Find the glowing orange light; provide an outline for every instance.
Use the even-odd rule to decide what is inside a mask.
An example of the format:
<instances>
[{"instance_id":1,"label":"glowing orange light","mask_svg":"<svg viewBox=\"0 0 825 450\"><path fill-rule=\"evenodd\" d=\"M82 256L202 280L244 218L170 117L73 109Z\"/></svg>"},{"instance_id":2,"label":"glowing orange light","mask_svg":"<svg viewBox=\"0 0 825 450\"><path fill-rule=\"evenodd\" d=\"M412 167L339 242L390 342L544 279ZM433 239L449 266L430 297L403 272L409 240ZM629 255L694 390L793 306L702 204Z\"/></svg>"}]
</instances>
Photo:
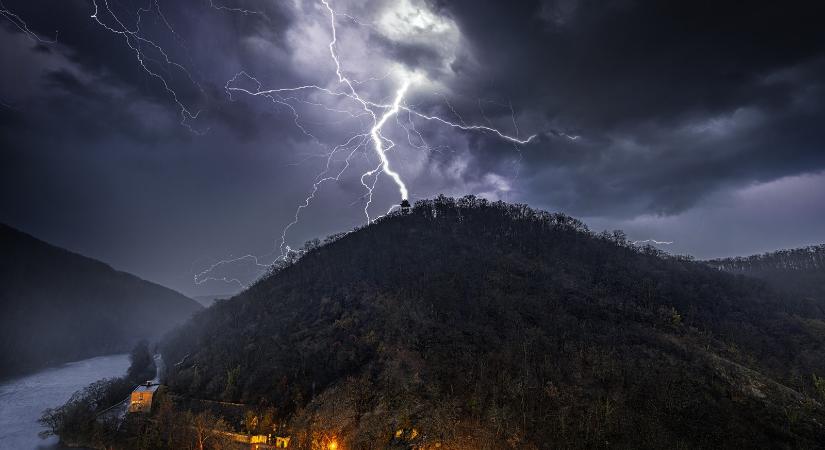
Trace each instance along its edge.
<instances>
[{"instance_id":1,"label":"glowing orange light","mask_svg":"<svg viewBox=\"0 0 825 450\"><path fill-rule=\"evenodd\" d=\"M328 449L331 450L337 450L338 446L337 442L335 441L333 441L328 444Z\"/></svg>"}]
</instances>

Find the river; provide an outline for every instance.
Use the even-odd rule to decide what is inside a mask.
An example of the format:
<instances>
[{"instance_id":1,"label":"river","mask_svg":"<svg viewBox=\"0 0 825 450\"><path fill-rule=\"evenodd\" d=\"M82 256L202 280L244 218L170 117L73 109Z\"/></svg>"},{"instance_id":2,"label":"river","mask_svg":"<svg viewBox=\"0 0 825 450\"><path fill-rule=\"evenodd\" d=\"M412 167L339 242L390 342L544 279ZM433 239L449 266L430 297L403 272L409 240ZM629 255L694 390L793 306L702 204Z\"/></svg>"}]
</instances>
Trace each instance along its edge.
<instances>
[{"instance_id":1,"label":"river","mask_svg":"<svg viewBox=\"0 0 825 450\"><path fill-rule=\"evenodd\" d=\"M127 354L118 354L87 359L44 370L33 374L0 383L0 450L55 449L60 448L55 437L44 439L39 438L38 433L43 429L37 421L44 409L62 405L76 391L99 379L115 377L124 375L129 365L129 358Z\"/></svg>"}]
</instances>

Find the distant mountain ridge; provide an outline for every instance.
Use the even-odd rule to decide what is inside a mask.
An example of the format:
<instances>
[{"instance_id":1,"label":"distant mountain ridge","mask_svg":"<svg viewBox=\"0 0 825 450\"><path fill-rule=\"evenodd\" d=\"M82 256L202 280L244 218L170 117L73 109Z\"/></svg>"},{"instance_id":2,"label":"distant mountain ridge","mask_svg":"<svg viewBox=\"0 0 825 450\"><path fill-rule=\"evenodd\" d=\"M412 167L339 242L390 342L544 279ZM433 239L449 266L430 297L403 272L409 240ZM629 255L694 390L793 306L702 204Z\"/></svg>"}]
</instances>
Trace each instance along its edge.
<instances>
[{"instance_id":1,"label":"distant mountain ridge","mask_svg":"<svg viewBox=\"0 0 825 450\"><path fill-rule=\"evenodd\" d=\"M795 308L796 312L821 319L825 319L825 243L794 249L787 249L749 256L722 258L705 261L712 267L728 272L762 280L784 297L787 303Z\"/></svg>"},{"instance_id":2,"label":"distant mountain ridge","mask_svg":"<svg viewBox=\"0 0 825 450\"><path fill-rule=\"evenodd\" d=\"M224 299L228 299L239 294L237 293L227 293L223 294L217 294L203 295L193 296L192 298L203 306L208 307L217 301Z\"/></svg>"},{"instance_id":3,"label":"distant mountain ridge","mask_svg":"<svg viewBox=\"0 0 825 450\"><path fill-rule=\"evenodd\" d=\"M117 270L101 262L52 245L6 225L0 224L0 330L0 378L64 362L105 354L128 351L139 339L155 339L202 308L197 302L172 290Z\"/></svg>"},{"instance_id":4,"label":"distant mountain ridge","mask_svg":"<svg viewBox=\"0 0 825 450\"><path fill-rule=\"evenodd\" d=\"M460 199L440 198L418 202L409 213L394 212L366 227L309 247L298 261L286 263L247 290L204 311L167 337L161 346L166 361L181 361L168 369L169 391L182 397L244 403L255 407L290 434L296 448L316 448L333 437L344 448L532 449L561 448L821 448L825 434L825 322L801 314L760 281L729 274L688 258L667 256L653 248L632 246L621 232L593 234L576 218L470 197Z\"/></svg>"},{"instance_id":5,"label":"distant mountain ridge","mask_svg":"<svg viewBox=\"0 0 825 450\"><path fill-rule=\"evenodd\" d=\"M711 265L729 272L750 273L757 273L765 271L825 271L825 244L819 244L793 249L785 249L753 255L712 259L706 262Z\"/></svg>"}]
</instances>

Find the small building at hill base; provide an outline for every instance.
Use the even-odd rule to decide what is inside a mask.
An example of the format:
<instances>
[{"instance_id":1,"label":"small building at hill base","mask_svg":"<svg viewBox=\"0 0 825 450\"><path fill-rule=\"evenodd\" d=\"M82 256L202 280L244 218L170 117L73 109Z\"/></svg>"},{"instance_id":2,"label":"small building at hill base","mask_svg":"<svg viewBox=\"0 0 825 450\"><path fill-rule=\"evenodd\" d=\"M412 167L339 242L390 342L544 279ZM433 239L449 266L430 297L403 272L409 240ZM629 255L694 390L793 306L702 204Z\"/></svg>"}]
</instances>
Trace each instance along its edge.
<instances>
[{"instance_id":1,"label":"small building at hill base","mask_svg":"<svg viewBox=\"0 0 825 450\"><path fill-rule=\"evenodd\" d=\"M148 380L146 383L140 385L134 389L130 396L129 406L128 411L131 413L142 413L151 411L153 397L160 386L160 384L155 384Z\"/></svg>"}]
</instances>

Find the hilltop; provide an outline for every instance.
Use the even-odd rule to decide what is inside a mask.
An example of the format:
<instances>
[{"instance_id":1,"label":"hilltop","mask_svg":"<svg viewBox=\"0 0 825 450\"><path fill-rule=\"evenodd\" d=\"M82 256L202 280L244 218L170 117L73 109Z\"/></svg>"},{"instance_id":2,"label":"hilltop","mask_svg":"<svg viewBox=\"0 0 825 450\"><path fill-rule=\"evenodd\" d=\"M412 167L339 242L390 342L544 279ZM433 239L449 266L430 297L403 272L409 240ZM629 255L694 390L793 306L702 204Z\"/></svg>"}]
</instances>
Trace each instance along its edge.
<instances>
[{"instance_id":1,"label":"hilltop","mask_svg":"<svg viewBox=\"0 0 825 450\"><path fill-rule=\"evenodd\" d=\"M643 448L815 448L825 440L825 381L825 323L790 310L783 299L757 281L725 273L701 263L629 244L621 232L594 234L575 218L467 196L457 200L441 197L417 203L408 214L397 212L354 232L307 244L303 257L278 269L241 294L201 312L162 343L164 358L171 362L167 376L170 393L180 397L242 403L267 412L269 421L291 435L296 448L312 448L334 438L345 448Z\"/></svg>"},{"instance_id":2,"label":"hilltop","mask_svg":"<svg viewBox=\"0 0 825 450\"><path fill-rule=\"evenodd\" d=\"M0 378L60 363L101 355L129 351L140 339L157 339L165 332L187 320L192 313L202 308L197 302L169 289L116 270L101 262L49 244L8 226L0 224L0 355Z\"/></svg>"}]
</instances>

